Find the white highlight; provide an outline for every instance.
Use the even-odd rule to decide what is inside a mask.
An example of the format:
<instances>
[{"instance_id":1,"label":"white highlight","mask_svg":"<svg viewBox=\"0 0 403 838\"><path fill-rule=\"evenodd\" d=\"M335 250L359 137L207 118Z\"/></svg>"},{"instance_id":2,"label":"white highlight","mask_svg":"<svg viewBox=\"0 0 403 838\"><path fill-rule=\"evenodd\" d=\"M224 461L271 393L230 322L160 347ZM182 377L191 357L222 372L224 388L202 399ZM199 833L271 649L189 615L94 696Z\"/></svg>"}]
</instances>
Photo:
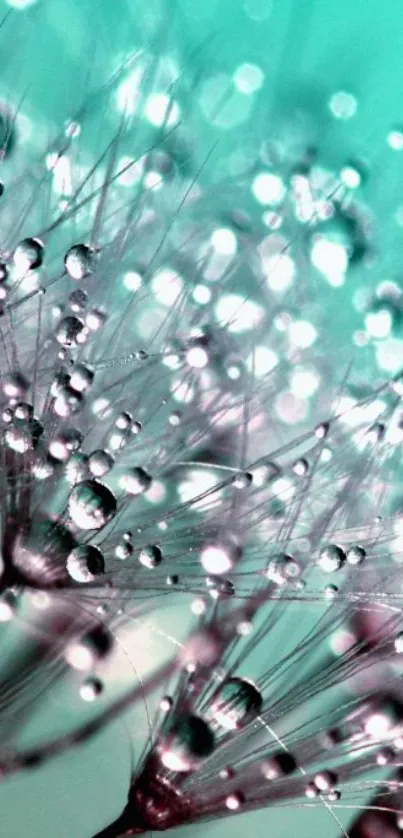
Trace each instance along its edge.
<instances>
[{"instance_id":1,"label":"white highlight","mask_svg":"<svg viewBox=\"0 0 403 838\"><path fill-rule=\"evenodd\" d=\"M206 350L203 347L195 346L189 349L186 354L186 361L189 366L198 369L202 369L206 367L209 361L209 356Z\"/></svg>"},{"instance_id":2,"label":"white highlight","mask_svg":"<svg viewBox=\"0 0 403 838\"><path fill-rule=\"evenodd\" d=\"M270 289L274 291L285 291L292 285L295 275L295 264L292 258L287 253L278 253L263 260L263 268L267 278L267 284Z\"/></svg>"},{"instance_id":3,"label":"white highlight","mask_svg":"<svg viewBox=\"0 0 403 838\"><path fill-rule=\"evenodd\" d=\"M264 79L264 74L260 67L254 64L245 63L238 66L233 76L233 80L235 85L240 92L245 95L250 95L258 91L262 86Z\"/></svg>"},{"instance_id":4,"label":"white highlight","mask_svg":"<svg viewBox=\"0 0 403 838\"><path fill-rule=\"evenodd\" d=\"M277 205L284 199L286 191L283 181L279 176L268 172L262 172L255 177L252 183L252 191L257 201L263 205Z\"/></svg>"},{"instance_id":5,"label":"white highlight","mask_svg":"<svg viewBox=\"0 0 403 838\"><path fill-rule=\"evenodd\" d=\"M164 268L155 274L151 282L151 289L155 297L160 304L169 307L175 304L183 290L184 284L182 279L177 272L169 268Z\"/></svg>"},{"instance_id":6,"label":"white highlight","mask_svg":"<svg viewBox=\"0 0 403 838\"><path fill-rule=\"evenodd\" d=\"M289 327L288 330L289 339L293 345L299 348L308 348L314 343L317 337L317 332L314 326L308 321L301 320L292 322Z\"/></svg>"},{"instance_id":7,"label":"white highlight","mask_svg":"<svg viewBox=\"0 0 403 838\"><path fill-rule=\"evenodd\" d=\"M200 558L202 566L209 574L218 575L229 572L233 566L233 560L229 551L224 546L208 546L202 550Z\"/></svg>"},{"instance_id":8,"label":"white highlight","mask_svg":"<svg viewBox=\"0 0 403 838\"><path fill-rule=\"evenodd\" d=\"M358 104L354 95L345 91L338 91L332 95L329 103L329 107L334 117L341 120L347 120L351 118L356 114Z\"/></svg>"},{"instance_id":9,"label":"white highlight","mask_svg":"<svg viewBox=\"0 0 403 838\"><path fill-rule=\"evenodd\" d=\"M344 285L344 277L348 267L348 254L346 248L340 243L333 241L322 236L317 236L314 241L311 250L311 261L314 267L323 274L330 284L336 286Z\"/></svg>"},{"instance_id":10,"label":"white highlight","mask_svg":"<svg viewBox=\"0 0 403 838\"><path fill-rule=\"evenodd\" d=\"M251 371L258 377L263 377L270 372L277 366L279 359L275 352L269 348L264 346L257 346L252 354L250 354L247 361L247 368Z\"/></svg>"},{"instance_id":11,"label":"white highlight","mask_svg":"<svg viewBox=\"0 0 403 838\"><path fill-rule=\"evenodd\" d=\"M228 228L217 228L211 236L211 244L217 253L224 255L232 255L236 253L237 249L237 239L233 231Z\"/></svg>"},{"instance_id":12,"label":"white highlight","mask_svg":"<svg viewBox=\"0 0 403 838\"><path fill-rule=\"evenodd\" d=\"M229 332L238 333L259 327L264 317L264 311L261 306L236 294L226 294L221 297L216 304L214 311L216 318L221 325L227 327Z\"/></svg>"},{"instance_id":13,"label":"white highlight","mask_svg":"<svg viewBox=\"0 0 403 838\"><path fill-rule=\"evenodd\" d=\"M177 104L168 95L161 93L157 94L153 94L148 97L145 108L145 115L148 121L156 127L160 127L165 124L168 128L174 126L178 121L180 112Z\"/></svg>"},{"instance_id":14,"label":"white highlight","mask_svg":"<svg viewBox=\"0 0 403 838\"><path fill-rule=\"evenodd\" d=\"M130 291L134 293L140 289L142 284L142 277L138 272L134 271L129 271L124 274L123 281L124 286Z\"/></svg>"},{"instance_id":15,"label":"white highlight","mask_svg":"<svg viewBox=\"0 0 403 838\"><path fill-rule=\"evenodd\" d=\"M385 309L374 313L368 313L365 318L365 324L366 330L371 337L379 339L387 338L390 333L392 326L392 318L391 313Z\"/></svg>"},{"instance_id":16,"label":"white highlight","mask_svg":"<svg viewBox=\"0 0 403 838\"><path fill-rule=\"evenodd\" d=\"M298 397L307 398L311 397L317 390L320 383L320 379L318 375L315 371L306 369L294 369L290 376L290 388L292 393Z\"/></svg>"}]
</instances>

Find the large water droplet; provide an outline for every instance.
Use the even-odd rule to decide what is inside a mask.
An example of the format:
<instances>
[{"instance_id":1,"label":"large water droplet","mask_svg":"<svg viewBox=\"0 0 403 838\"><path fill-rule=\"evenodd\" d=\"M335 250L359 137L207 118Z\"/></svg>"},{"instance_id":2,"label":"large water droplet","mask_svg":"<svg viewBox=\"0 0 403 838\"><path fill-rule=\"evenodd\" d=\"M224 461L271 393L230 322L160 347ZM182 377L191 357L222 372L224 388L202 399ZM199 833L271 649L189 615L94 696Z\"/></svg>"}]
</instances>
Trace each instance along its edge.
<instances>
[{"instance_id":1,"label":"large water droplet","mask_svg":"<svg viewBox=\"0 0 403 838\"><path fill-rule=\"evenodd\" d=\"M99 529L107 524L113 517L116 511L116 498L108 487L102 483L94 480L85 480L75 486L70 494L68 505L69 513L74 524L81 529L88 530Z\"/></svg>"}]
</instances>

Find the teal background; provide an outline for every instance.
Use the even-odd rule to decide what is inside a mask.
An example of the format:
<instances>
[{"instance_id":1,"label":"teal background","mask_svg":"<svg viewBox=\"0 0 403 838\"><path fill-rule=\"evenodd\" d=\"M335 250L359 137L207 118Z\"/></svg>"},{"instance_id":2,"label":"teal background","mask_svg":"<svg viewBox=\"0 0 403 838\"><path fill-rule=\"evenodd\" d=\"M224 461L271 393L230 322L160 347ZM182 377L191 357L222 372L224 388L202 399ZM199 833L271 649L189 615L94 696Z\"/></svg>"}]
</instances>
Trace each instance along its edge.
<instances>
[{"instance_id":1,"label":"teal background","mask_svg":"<svg viewBox=\"0 0 403 838\"><path fill-rule=\"evenodd\" d=\"M357 155L364 161L370 173L362 191L375 216L379 262L367 282L400 274L403 232L394 217L402 199L403 154L392 153L385 142L388 130L403 123L403 8L400 0L338 0L202 0L168 0L164 4L149 0L41 0L35 6L13 13L0 34L0 95L15 104L24 96L22 111L30 119L33 130L26 148L27 160L42 148L57 126L73 112L85 87L102 84L129 52L158 39L159 21L168 20L164 48L172 51L183 68L184 85L189 72L188 108L192 110L195 152L202 156L218 138L219 143L203 176L206 182L218 180L235 150L241 167L251 162L267 132L286 136L296 151L320 141L322 157L335 168ZM94 741L29 774L4 781L0 789L0 835L6 838L86 838L117 815L124 803L132 757L139 750L147 730L147 714L143 706L115 724ZM144 626L131 625L123 631L123 646L111 662L108 676L112 691L146 671L174 647L167 634L180 642L188 619L188 602L184 599L150 616ZM266 74L263 88L253 100L248 118L229 129L210 126L190 94L196 73L232 73L245 61L258 64ZM183 836L209 835L213 838L240 838L246 834L274 838L330 838L340 833L329 813L317 808L291 806L181 830ZM45 732L63 725L67 694L62 690L51 695L32 724ZM359 109L352 120L335 122L326 106L331 94L341 88L355 94ZM96 132L82 137L89 155L97 152ZM338 296L338 305L350 305L351 289L348 285ZM342 802L337 814L347 824L349 815Z\"/></svg>"}]
</instances>

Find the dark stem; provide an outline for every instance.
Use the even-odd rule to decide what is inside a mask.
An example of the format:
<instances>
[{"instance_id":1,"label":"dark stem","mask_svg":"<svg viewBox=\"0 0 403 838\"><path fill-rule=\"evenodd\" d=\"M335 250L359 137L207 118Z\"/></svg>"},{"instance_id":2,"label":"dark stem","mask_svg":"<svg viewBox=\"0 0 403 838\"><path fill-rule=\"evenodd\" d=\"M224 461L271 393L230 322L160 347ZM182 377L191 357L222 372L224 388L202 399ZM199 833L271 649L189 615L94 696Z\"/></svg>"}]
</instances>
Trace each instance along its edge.
<instances>
[{"instance_id":1,"label":"dark stem","mask_svg":"<svg viewBox=\"0 0 403 838\"><path fill-rule=\"evenodd\" d=\"M111 824L92 837L95 838L124 838L124 836L130 836L138 834L144 834L146 830L141 827L134 827L132 814L130 815L129 807L126 807L122 814Z\"/></svg>"},{"instance_id":2,"label":"dark stem","mask_svg":"<svg viewBox=\"0 0 403 838\"><path fill-rule=\"evenodd\" d=\"M119 818L92 838L123 838L129 836L142 834L153 831L161 832L182 825L188 810L185 801L175 788L165 779L159 776L159 761L155 754L151 753L146 761L140 774L133 778L129 791L127 805Z\"/></svg>"}]
</instances>

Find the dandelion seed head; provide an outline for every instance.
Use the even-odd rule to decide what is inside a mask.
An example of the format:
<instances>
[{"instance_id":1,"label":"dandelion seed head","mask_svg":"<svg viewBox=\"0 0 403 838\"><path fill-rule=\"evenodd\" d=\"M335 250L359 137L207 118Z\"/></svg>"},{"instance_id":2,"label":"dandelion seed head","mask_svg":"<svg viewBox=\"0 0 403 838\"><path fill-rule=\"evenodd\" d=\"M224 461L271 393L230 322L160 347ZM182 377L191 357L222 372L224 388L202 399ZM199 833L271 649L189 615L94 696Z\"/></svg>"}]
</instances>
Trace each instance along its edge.
<instances>
[{"instance_id":1,"label":"dandelion seed head","mask_svg":"<svg viewBox=\"0 0 403 838\"><path fill-rule=\"evenodd\" d=\"M402 537L398 497L400 424L398 371L400 315L399 278L379 282L385 263L370 260L380 244L372 178L349 152L348 122L359 102L344 90L323 99L321 114L344 139L335 166L324 142L317 148L308 144L320 127L300 96L294 116L284 96L261 137L239 129L260 104L270 76L258 57L196 74L184 69L179 55L152 54L145 42L135 54L123 57L112 79L91 90L76 114L63 114L61 132L42 141L40 119L14 148L4 180L0 284L2 336L0 474L3 488L0 620L29 640L36 658L10 682L25 713L25 696L46 687L44 675L58 660L64 671L60 683L74 688L70 728L63 742L50 731L50 745L18 758L23 768L84 741L125 708L141 709L149 697L158 709L151 731L135 723L142 763L134 762L123 831L161 829L270 804L322 805L339 799L339 789L385 765L379 751L400 732L399 696L381 697L386 684L396 690L400 632L399 585L395 583ZM246 0L244 18L266 20L273 4ZM116 699L108 683L123 678L119 655L130 670L128 694ZM91 720L81 729L74 699ZM213 149L204 163L204 125ZM226 132L230 151L213 142ZM4 123L14 125L14 115L4 105ZM174 601L164 632L164 606ZM168 663L158 668L158 642ZM344 569L333 586L325 576ZM146 35L159 25L152 12ZM97 125L97 149L91 143L92 125ZM162 33L170 51L170 27Z\"/></svg>"}]
</instances>

